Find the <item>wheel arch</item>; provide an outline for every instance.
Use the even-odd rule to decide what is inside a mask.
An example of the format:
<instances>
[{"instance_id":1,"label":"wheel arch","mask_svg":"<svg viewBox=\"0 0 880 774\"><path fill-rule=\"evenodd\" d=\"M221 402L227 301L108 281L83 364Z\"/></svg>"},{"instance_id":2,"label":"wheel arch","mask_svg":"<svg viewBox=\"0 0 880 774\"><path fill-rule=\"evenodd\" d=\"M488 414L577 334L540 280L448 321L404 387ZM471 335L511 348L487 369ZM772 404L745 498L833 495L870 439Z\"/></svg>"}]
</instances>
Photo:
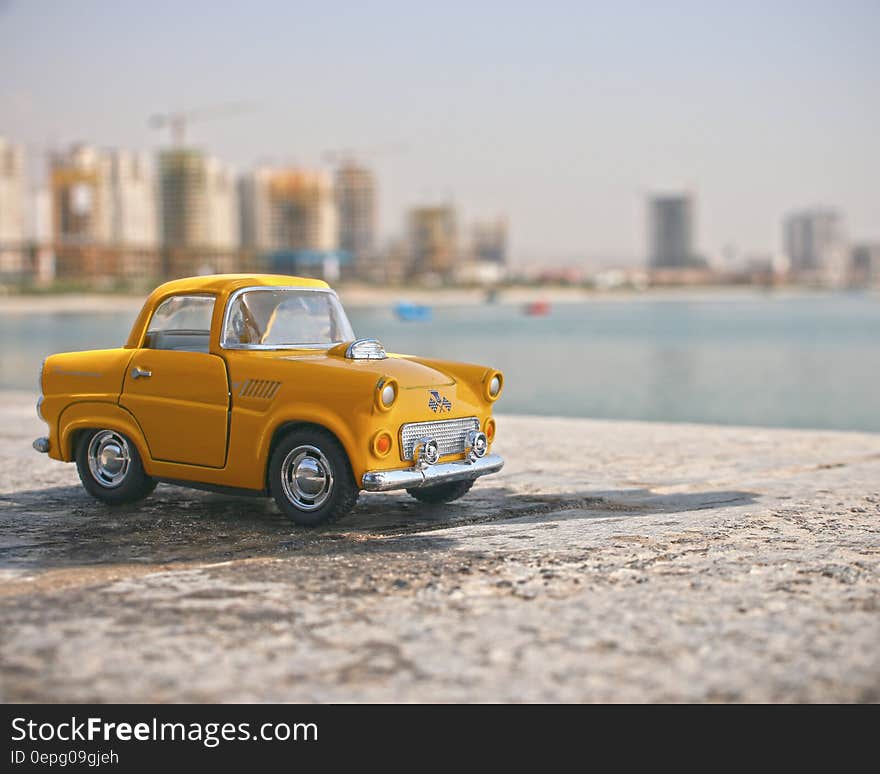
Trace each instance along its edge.
<instances>
[{"instance_id":1,"label":"wheel arch","mask_svg":"<svg viewBox=\"0 0 880 774\"><path fill-rule=\"evenodd\" d=\"M145 470L149 475L150 452L140 427L133 416L126 410L116 404L95 402L84 402L70 405L59 416L59 444L64 461L70 462L74 460L76 445L83 432L92 430L109 429L122 433L134 444Z\"/></svg>"},{"instance_id":2,"label":"wheel arch","mask_svg":"<svg viewBox=\"0 0 880 774\"><path fill-rule=\"evenodd\" d=\"M264 484L269 491L269 483L271 460L276 448L283 438L292 432L300 430L314 430L327 433L337 442L345 454L353 480L357 483L355 476L352 455L344 440L331 428L318 422L299 420L285 420L278 424L273 431L271 437L266 456L263 474Z\"/></svg>"}]
</instances>

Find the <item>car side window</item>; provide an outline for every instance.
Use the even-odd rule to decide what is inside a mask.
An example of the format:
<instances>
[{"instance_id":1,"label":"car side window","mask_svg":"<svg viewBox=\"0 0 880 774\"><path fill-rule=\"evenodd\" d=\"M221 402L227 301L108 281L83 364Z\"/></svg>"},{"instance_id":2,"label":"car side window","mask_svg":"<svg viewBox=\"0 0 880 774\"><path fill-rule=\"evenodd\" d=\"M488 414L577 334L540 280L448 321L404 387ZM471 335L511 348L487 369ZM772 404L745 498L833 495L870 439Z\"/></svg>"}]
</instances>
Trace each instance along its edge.
<instances>
[{"instance_id":1,"label":"car side window","mask_svg":"<svg viewBox=\"0 0 880 774\"><path fill-rule=\"evenodd\" d=\"M149 325L144 346L151 349L208 352L211 322L215 300L214 296L200 295L178 295L164 300L156 309Z\"/></svg>"}]
</instances>

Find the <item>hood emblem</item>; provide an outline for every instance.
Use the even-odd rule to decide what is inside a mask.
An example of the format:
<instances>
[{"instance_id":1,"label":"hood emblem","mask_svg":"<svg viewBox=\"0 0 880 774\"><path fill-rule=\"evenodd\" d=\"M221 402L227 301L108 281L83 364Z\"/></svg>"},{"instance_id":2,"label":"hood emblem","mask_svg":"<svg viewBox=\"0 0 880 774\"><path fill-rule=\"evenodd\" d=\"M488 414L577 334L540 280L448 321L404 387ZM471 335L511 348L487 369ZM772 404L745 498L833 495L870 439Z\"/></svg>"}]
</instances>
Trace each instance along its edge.
<instances>
[{"instance_id":1,"label":"hood emblem","mask_svg":"<svg viewBox=\"0 0 880 774\"><path fill-rule=\"evenodd\" d=\"M446 397L441 395L438 390L430 390L429 392L428 407L435 413L444 413L452 410L452 404Z\"/></svg>"}]
</instances>

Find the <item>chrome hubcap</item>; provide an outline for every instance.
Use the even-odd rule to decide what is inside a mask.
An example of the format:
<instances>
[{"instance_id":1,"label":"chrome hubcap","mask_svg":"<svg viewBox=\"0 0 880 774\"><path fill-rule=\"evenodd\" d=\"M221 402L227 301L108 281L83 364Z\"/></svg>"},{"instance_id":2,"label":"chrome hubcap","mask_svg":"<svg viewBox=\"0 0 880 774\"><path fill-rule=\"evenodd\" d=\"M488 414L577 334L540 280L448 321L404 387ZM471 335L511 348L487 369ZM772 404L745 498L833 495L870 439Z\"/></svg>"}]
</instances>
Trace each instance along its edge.
<instances>
[{"instance_id":1,"label":"chrome hubcap","mask_svg":"<svg viewBox=\"0 0 880 774\"><path fill-rule=\"evenodd\" d=\"M101 485L107 488L113 488L118 486L124 481L129 468L131 459L128 443L122 435L113 431L105 430L97 433L91 439L88 449L88 465L93 478Z\"/></svg>"},{"instance_id":2,"label":"chrome hubcap","mask_svg":"<svg viewBox=\"0 0 880 774\"><path fill-rule=\"evenodd\" d=\"M331 467L325 455L316 446L304 445L295 448L289 452L282 463L281 472L282 488L287 499L299 509L305 511L314 511L324 505L332 492L333 478Z\"/></svg>"}]
</instances>

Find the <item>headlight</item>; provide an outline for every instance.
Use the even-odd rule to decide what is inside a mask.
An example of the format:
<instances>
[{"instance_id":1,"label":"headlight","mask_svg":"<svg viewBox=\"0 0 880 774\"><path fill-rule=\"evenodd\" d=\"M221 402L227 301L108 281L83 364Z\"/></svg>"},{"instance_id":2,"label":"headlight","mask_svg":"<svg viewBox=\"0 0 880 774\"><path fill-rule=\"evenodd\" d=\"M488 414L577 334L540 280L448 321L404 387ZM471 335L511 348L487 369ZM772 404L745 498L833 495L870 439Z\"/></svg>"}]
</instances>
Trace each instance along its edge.
<instances>
[{"instance_id":1,"label":"headlight","mask_svg":"<svg viewBox=\"0 0 880 774\"><path fill-rule=\"evenodd\" d=\"M483 394L486 400L493 402L499 398L503 388L503 374L499 371L491 371L484 377L483 386Z\"/></svg>"},{"instance_id":2,"label":"headlight","mask_svg":"<svg viewBox=\"0 0 880 774\"><path fill-rule=\"evenodd\" d=\"M397 382L392 378L382 379L377 385L375 396L375 405L381 411L388 411L394 404L398 395L399 389Z\"/></svg>"}]
</instances>

